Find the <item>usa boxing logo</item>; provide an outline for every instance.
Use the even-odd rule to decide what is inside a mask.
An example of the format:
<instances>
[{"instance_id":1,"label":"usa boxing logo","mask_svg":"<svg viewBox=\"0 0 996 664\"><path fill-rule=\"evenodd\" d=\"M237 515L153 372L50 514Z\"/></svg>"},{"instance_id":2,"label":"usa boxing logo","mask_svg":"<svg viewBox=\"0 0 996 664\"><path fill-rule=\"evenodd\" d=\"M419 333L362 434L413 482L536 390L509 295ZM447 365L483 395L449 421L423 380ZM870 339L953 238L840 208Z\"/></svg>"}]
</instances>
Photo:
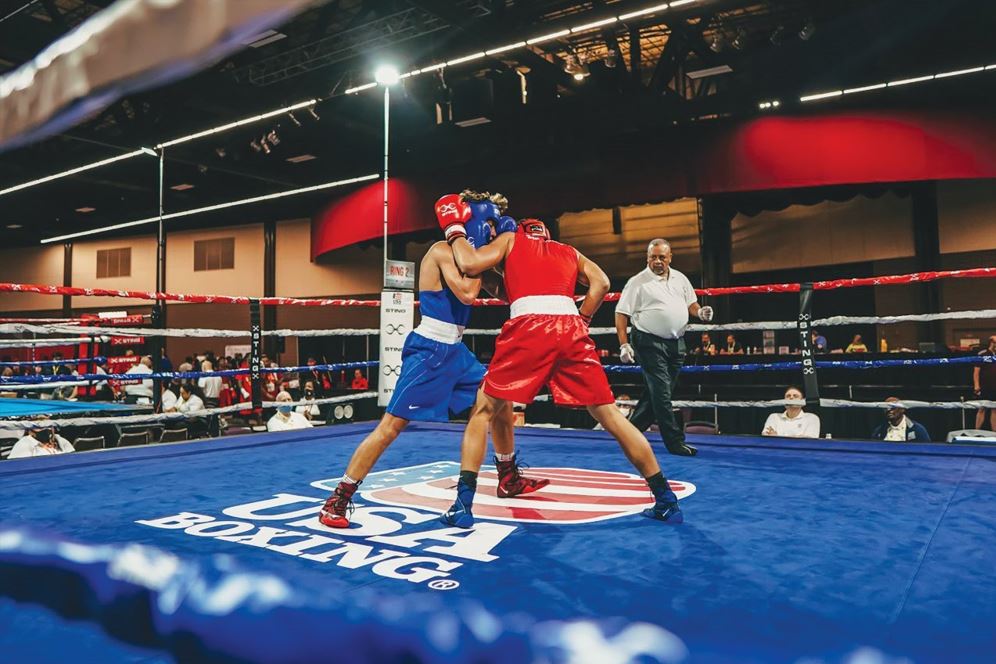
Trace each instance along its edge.
<instances>
[{"instance_id":1,"label":"usa boxing logo","mask_svg":"<svg viewBox=\"0 0 996 664\"><path fill-rule=\"evenodd\" d=\"M654 504L654 499L644 479L630 473L558 467L528 469L530 477L550 479L550 484L534 493L516 498L498 499L494 492L499 480L493 467L485 467L478 477L478 489L474 502L474 515L480 519L537 523L575 524L588 523L633 515ZM451 462L438 462L413 469L388 472L361 488L360 495L366 501L443 513L450 507L455 497L458 465ZM690 482L669 480L670 486L679 499L686 498L697 490Z\"/></svg>"}]
</instances>

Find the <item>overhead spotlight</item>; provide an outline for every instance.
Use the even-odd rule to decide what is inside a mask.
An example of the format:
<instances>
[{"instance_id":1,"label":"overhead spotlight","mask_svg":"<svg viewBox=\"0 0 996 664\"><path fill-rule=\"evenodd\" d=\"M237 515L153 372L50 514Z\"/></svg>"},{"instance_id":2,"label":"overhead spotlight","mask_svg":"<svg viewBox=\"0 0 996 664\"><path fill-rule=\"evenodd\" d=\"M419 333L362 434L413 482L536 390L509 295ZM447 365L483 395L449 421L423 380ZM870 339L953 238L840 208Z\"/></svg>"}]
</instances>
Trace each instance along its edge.
<instances>
[{"instance_id":1,"label":"overhead spotlight","mask_svg":"<svg viewBox=\"0 0 996 664\"><path fill-rule=\"evenodd\" d=\"M268 141L270 145L275 147L280 144L280 139L275 129L269 132L266 136L266 140Z\"/></svg>"},{"instance_id":2,"label":"overhead spotlight","mask_svg":"<svg viewBox=\"0 0 996 664\"><path fill-rule=\"evenodd\" d=\"M814 21L810 19L805 23L800 30L798 34L799 38L804 41L808 41L812 37L815 32L816 28Z\"/></svg>"},{"instance_id":3,"label":"overhead spotlight","mask_svg":"<svg viewBox=\"0 0 996 664\"><path fill-rule=\"evenodd\" d=\"M745 45L747 36L745 31L742 29L738 29L734 38L730 45L737 50L742 50Z\"/></svg>"},{"instance_id":4,"label":"overhead spotlight","mask_svg":"<svg viewBox=\"0 0 996 664\"><path fill-rule=\"evenodd\" d=\"M720 53L722 50L722 39L719 32L715 32L709 41L709 49L715 53Z\"/></svg>"},{"instance_id":5,"label":"overhead spotlight","mask_svg":"<svg viewBox=\"0 0 996 664\"><path fill-rule=\"evenodd\" d=\"M577 81L581 81L586 77L590 75L590 71L587 66L582 62L580 58L575 52L568 56L568 57L564 66L565 73L569 74Z\"/></svg>"},{"instance_id":6,"label":"overhead spotlight","mask_svg":"<svg viewBox=\"0 0 996 664\"><path fill-rule=\"evenodd\" d=\"M197 168L200 174L205 174L209 171L207 166L202 164L197 164Z\"/></svg>"},{"instance_id":7,"label":"overhead spotlight","mask_svg":"<svg viewBox=\"0 0 996 664\"><path fill-rule=\"evenodd\" d=\"M258 141L264 153L268 155L272 152L270 145L268 144L265 136Z\"/></svg>"},{"instance_id":8,"label":"overhead spotlight","mask_svg":"<svg viewBox=\"0 0 996 664\"><path fill-rule=\"evenodd\" d=\"M775 46L781 45L783 43L785 35L785 29L784 25L778 25L772 33L769 38L770 43Z\"/></svg>"},{"instance_id":9,"label":"overhead spotlight","mask_svg":"<svg viewBox=\"0 0 996 664\"><path fill-rule=\"evenodd\" d=\"M226 148L222 147L217 147L219 148L215 148L215 152L218 157L221 158L225 158L227 154Z\"/></svg>"},{"instance_id":10,"label":"overhead spotlight","mask_svg":"<svg viewBox=\"0 0 996 664\"><path fill-rule=\"evenodd\" d=\"M257 140L254 139L250 141L250 146L254 152L261 152L263 148L262 148L260 144Z\"/></svg>"},{"instance_id":11,"label":"overhead spotlight","mask_svg":"<svg viewBox=\"0 0 996 664\"><path fill-rule=\"evenodd\" d=\"M315 110L314 106L309 106L307 109L312 118L317 121L320 120L320 117Z\"/></svg>"},{"instance_id":12,"label":"overhead spotlight","mask_svg":"<svg viewBox=\"0 0 996 664\"><path fill-rule=\"evenodd\" d=\"M291 111L288 115L292 121L297 127L302 127L301 123Z\"/></svg>"},{"instance_id":13,"label":"overhead spotlight","mask_svg":"<svg viewBox=\"0 0 996 664\"><path fill-rule=\"evenodd\" d=\"M400 74L398 70L395 66L386 64L380 66L375 70L374 77L378 84L389 86L396 84L400 79Z\"/></svg>"}]
</instances>

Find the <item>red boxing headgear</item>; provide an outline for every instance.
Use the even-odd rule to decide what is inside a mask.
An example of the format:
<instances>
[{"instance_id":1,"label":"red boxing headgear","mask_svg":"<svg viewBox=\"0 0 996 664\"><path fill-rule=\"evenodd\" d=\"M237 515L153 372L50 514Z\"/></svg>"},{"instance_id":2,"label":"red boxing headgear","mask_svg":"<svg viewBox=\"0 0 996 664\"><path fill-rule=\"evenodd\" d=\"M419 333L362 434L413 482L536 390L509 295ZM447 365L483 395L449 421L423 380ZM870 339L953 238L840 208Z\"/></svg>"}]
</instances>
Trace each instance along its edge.
<instances>
[{"instance_id":1,"label":"red boxing headgear","mask_svg":"<svg viewBox=\"0 0 996 664\"><path fill-rule=\"evenodd\" d=\"M525 234L535 237L541 237L547 240L551 239L550 232L543 222L537 219L524 219L519 221L520 226Z\"/></svg>"}]
</instances>

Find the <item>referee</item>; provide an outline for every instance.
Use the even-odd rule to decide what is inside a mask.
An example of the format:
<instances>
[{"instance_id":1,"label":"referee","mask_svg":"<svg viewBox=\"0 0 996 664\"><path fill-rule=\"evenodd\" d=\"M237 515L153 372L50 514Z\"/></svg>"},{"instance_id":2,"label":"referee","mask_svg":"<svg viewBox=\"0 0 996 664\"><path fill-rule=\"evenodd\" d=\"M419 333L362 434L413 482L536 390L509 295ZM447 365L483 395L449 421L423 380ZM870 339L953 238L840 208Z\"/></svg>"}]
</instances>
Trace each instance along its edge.
<instances>
[{"instance_id":1,"label":"referee","mask_svg":"<svg viewBox=\"0 0 996 664\"><path fill-rule=\"evenodd\" d=\"M683 337L690 315L707 322L713 319L712 307L699 305L692 285L684 274L671 267L672 251L669 243L662 239L654 239L648 244L647 267L628 280L615 309L615 323L620 346L620 360L628 364L637 361L643 370L645 388L630 419L639 430L645 431L654 420L658 423L663 441L671 455L694 456L698 451L685 443L683 430L675 420L672 405L672 397L684 359L686 349ZM632 346L626 331L632 322Z\"/></svg>"}]
</instances>

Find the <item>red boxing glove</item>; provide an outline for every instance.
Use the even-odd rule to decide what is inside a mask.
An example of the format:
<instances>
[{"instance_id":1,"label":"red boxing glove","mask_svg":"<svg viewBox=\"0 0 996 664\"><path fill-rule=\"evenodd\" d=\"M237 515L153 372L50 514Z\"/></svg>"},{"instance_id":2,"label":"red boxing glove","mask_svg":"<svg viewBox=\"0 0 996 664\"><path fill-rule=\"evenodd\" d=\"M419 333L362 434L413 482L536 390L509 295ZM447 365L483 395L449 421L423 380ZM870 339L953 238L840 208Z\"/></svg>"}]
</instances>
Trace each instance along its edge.
<instances>
[{"instance_id":1,"label":"red boxing glove","mask_svg":"<svg viewBox=\"0 0 996 664\"><path fill-rule=\"evenodd\" d=\"M449 194L440 198L435 204L435 211L438 222L447 242L451 243L459 237L466 237L465 223L470 220L472 213L470 206L462 200L459 194Z\"/></svg>"}]
</instances>

